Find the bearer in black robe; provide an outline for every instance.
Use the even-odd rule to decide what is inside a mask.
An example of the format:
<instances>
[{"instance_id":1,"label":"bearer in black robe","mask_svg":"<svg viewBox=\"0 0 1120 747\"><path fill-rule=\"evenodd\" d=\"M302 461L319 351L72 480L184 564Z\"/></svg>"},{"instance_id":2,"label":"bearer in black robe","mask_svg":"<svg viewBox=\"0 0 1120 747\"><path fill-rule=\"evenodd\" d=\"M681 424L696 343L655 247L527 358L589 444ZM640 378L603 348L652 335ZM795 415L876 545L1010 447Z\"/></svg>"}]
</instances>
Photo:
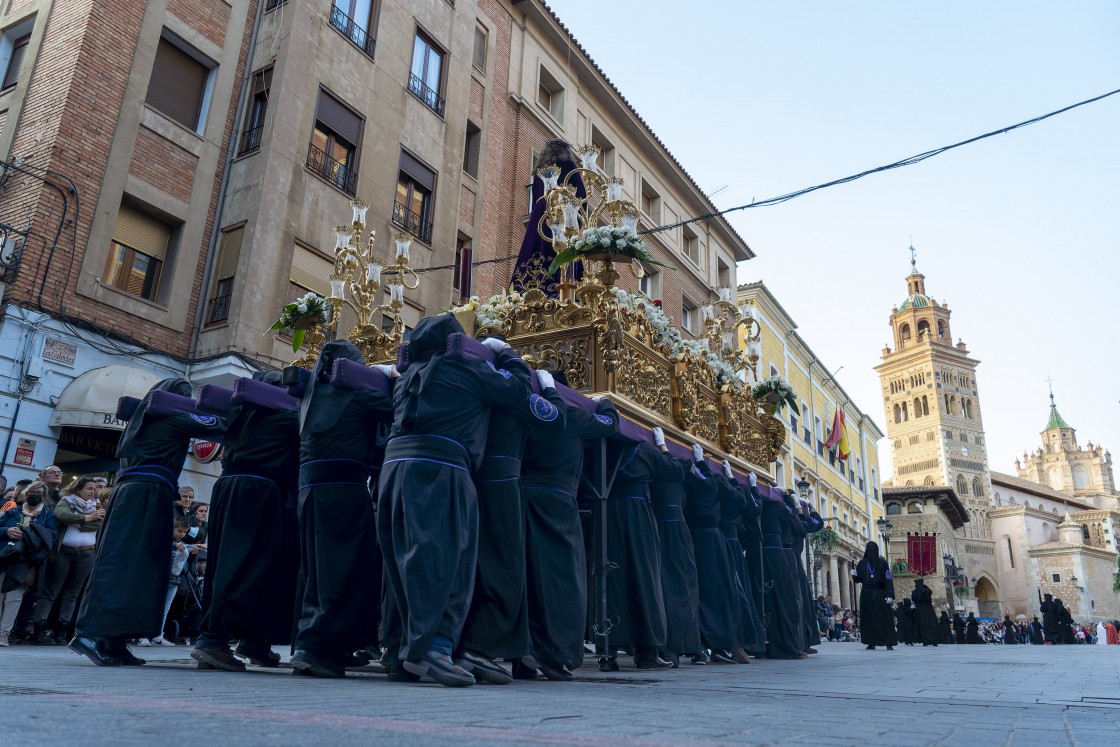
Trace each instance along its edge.
<instances>
[{"instance_id":1,"label":"bearer in black robe","mask_svg":"<svg viewBox=\"0 0 1120 747\"><path fill-rule=\"evenodd\" d=\"M117 453L121 465L95 553L94 566L88 580L70 648L102 666L145 664L127 649L127 638L155 637L160 631L171 568L171 545L175 501L178 496L177 481L183 467L191 437L219 440L226 424L218 417L185 410L178 414L157 415L149 412L149 397L134 412L120 438ZM192 393L188 381L171 377L153 385L151 392L167 392L186 398Z\"/></svg>"},{"instance_id":2,"label":"bearer in black robe","mask_svg":"<svg viewBox=\"0 0 1120 747\"><path fill-rule=\"evenodd\" d=\"M699 614L699 597L696 560L692 539L685 521L684 507L687 500L685 481L699 479L692 471L692 462L688 460L677 460L682 468L678 479L667 479L651 482L650 491L659 531L661 582L666 618L666 639L659 655L675 667L679 666L680 654L697 653L700 649Z\"/></svg>"},{"instance_id":3,"label":"bearer in black robe","mask_svg":"<svg viewBox=\"0 0 1120 747\"><path fill-rule=\"evenodd\" d=\"M584 635L587 618L587 582L586 555L577 499L586 443L613 436L618 428L617 413L609 400L602 399L593 414L574 407L568 408L564 431L557 433L531 429L522 462L521 483L526 502L526 567L531 658L513 662L515 677L534 679L538 667L548 680L569 681L573 679L571 672L582 664ZM551 371L558 383L567 384L562 371Z\"/></svg>"},{"instance_id":4,"label":"bearer in black robe","mask_svg":"<svg viewBox=\"0 0 1120 747\"><path fill-rule=\"evenodd\" d=\"M743 513L749 498L740 485L732 479L733 474L729 463L724 462L723 473L711 476L717 486L721 508L720 526L736 576L736 596L740 609L740 646L728 651L713 651L713 661L732 661L743 664L750 662L743 645L748 645L757 650L764 641L761 619L754 606L753 596L750 590L750 578L747 572L746 561L739 538Z\"/></svg>"},{"instance_id":5,"label":"bearer in black robe","mask_svg":"<svg viewBox=\"0 0 1120 747\"><path fill-rule=\"evenodd\" d=\"M1004 629L1004 644L1017 644L1019 641L1018 632L1015 625L1010 619L1009 614L1006 614L1002 624Z\"/></svg>"},{"instance_id":6,"label":"bearer in black robe","mask_svg":"<svg viewBox=\"0 0 1120 747\"><path fill-rule=\"evenodd\" d=\"M665 646L666 628L664 604L661 586L660 553L657 525L649 495L649 486L652 481L681 479L683 471L680 464L647 442L617 446L621 461L607 503L607 548L613 567L607 577L608 610L612 618L617 617L609 638L612 648L633 647L636 666L640 669L662 669L673 665L658 656L658 651ZM658 447L665 445L661 428L654 428L654 440Z\"/></svg>"},{"instance_id":7,"label":"bearer in black robe","mask_svg":"<svg viewBox=\"0 0 1120 747\"><path fill-rule=\"evenodd\" d=\"M1057 618L1060 643L1070 645L1076 643L1074 635L1072 615L1060 598L1055 600Z\"/></svg>"},{"instance_id":8,"label":"bearer in black robe","mask_svg":"<svg viewBox=\"0 0 1120 747\"><path fill-rule=\"evenodd\" d=\"M913 612L910 599L905 598L902 600L898 601L893 613L896 621L896 634L898 642L905 645L914 645L914 623Z\"/></svg>"},{"instance_id":9,"label":"bearer in black robe","mask_svg":"<svg viewBox=\"0 0 1120 747\"><path fill-rule=\"evenodd\" d=\"M344 677L345 667L353 663L350 654L371 644L376 638L379 611L381 570L370 481L376 474L381 459L376 437L378 424L389 419L391 411L390 395L374 389L342 390L329 384L334 362L342 359L365 365L358 349L346 340L325 343L300 403L300 456L298 514L301 546L300 587L297 593L300 610L293 646L292 667L317 677Z\"/></svg>"},{"instance_id":10,"label":"bearer in black robe","mask_svg":"<svg viewBox=\"0 0 1120 747\"><path fill-rule=\"evenodd\" d=\"M1045 641L1046 643L1055 644L1059 643L1060 634L1058 620L1058 610L1051 593L1046 593L1043 601L1040 606Z\"/></svg>"},{"instance_id":11,"label":"bearer in black robe","mask_svg":"<svg viewBox=\"0 0 1120 747\"><path fill-rule=\"evenodd\" d=\"M915 641L920 641L923 646L937 646L942 639L942 635L932 601L932 589L924 583L923 578L918 578L911 596L914 606L914 623ZM945 621L946 629L948 626L948 619L946 616Z\"/></svg>"},{"instance_id":12,"label":"bearer in black robe","mask_svg":"<svg viewBox=\"0 0 1120 747\"><path fill-rule=\"evenodd\" d=\"M520 407L529 396L531 371L509 345L493 337L481 343L496 352L495 362L447 353L447 337L464 330L451 314L421 319L409 342L409 365L395 386L394 420L380 481L378 535L404 632L399 654L406 670L450 687L474 685L474 675L450 658L459 641L472 596L478 552L478 497L470 474L482 464L491 407Z\"/></svg>"},{"instance_id":13,"label":"bearer in black robe","mask_svg":"<svg viewBox=\"0 0 1120 747\"><path fill-rule=\"evenodd\" d=\"M292 399L281 387L280 371L254 373L253 380L272 386L277 401L287 406L278 408L237 404L227 415L228 428L223 439L222 475L212 488L208 527L208 563L203 586L203 627L191 656L203 667L242 672L246 666L229 650L230 640L238 640L237 653L259 666L276 667L280 660L270 646L290 641L296 577L299 567L296 503L299 475L299 414Z\"/></svg>"},{"instance_id":14,"label":"bearer in black robe","mask_svg":"<svg viewBox=\"0 0 1120 747\"><path fill-rule=\"evenodd\" d=\"M720 528L721 508L719 491L705 459L701 459L689 467L684 484L686 492L685 519L691 535L696 563L699 598L699 626L702 647L718 651L733 651L742 645L740 616L741 612L737 590L737 570L727 549L727 543ZM697 664L705 663L706 657L700 656L702 650L692 661Z\"/></svg>"},{"instance_id":15,"label":"bearer in black robe","mask_svg":"<svg viewBox=\"0 0 1120 747\"><path fill-rule=\"evenodd\" d=\"M879 548L876 542L870 540L866 545L864 556L852 572L856 579L862 586L860 596L860 621L861 639L868 649L874 650L878 645L885 645L890 651L897 642L890 605L893 601L894 593L893 579L888 564L879 554Z\"/></svg>"},{"instance_id":16,"label":"bearer in black robe","mask_svg":"<svg viewBox=\"0 0 1120 747\"><path fill-rule=\"evenodd\" d=\"M757 477L752 471L748 476L748 485L743 488L745 497L744 507L741 516L740 542L744 552L744 566L748 583L744 583L753 603L754 618L753 625L757 633L754 641L745 641L743 647L747 653L757 658L766 656L763 598L763 581L762 536L760 524L762 506L753 489L757 484Z\"/></svg>"},{"instance_id":17,"label":"bearer in black robe","mask_svg":"<svg viewBox=\"0 0 1120 747\"><path fill-rule=\"evenodd\" d=\"M966 627L966 644L983 644L984 642L979 633L979 624L973 612L970 611L965 621Z\"/></svg>"},{"instance_id":18,"label":"bearer in black robe","mask_svg":"<svg viewBox=\"0 0 1120 747\"><path fill-rule=\"evenodd\" d=\"M946 644L954 644L952 629L952 623L946 610L942 610L938 619L938 623L940 634L941 643Z\"/></svg>"},{"instance_id":19,"label":"bearer in black robe","mask_svg":"<svg viewBox=\"0 0 1120 747\"><path fill-rule=\"evenodd\" d=\"M767 658L777 659L792 658L807 658L802 620L800 585L793 559L794 525L802 526L786 503L784 490L763 487L754 489L762 504L761 527L763 536L764 584L764 605L767 637L766 650Z\"/></svg>"},{"instance_id":20,"label":"bearer in black robe","mask_svg":"<svg viewBox=\"0 0 1120 747\"><path fill-rule=\"evenodd\" d=\"M965 622L960 616L960 612L954 612L953 619L954 642L961 645L966 644L966 627Z\"/></svg>"},{"instance_id":21,"label":"bearer in black robe","mask_svg":"<svg viewBox=\"0 0 1120 747\"><path fill-rule=\"evenodd\" d=\"M1043 627L1037 616L1034 616L1028 627L1031 645L1044 645L1045 641L1043 633Z\"/></svg>"},{"instance_id":22,"label":"bearer in black robe","mask_svg":"<svg viewBox=\"0 0 1120 747\"><path fill-rule=\"evenodd\" d=\"M513 680L508 671L493 660L501 658L518 660L529 653L530 647L526 589L525 536L525 512L521 486L522 459L527 434L534 430L553 436L565 430L566 408L555 388L553 377L547 370L535 371L542 394L530 394L523 403L510 407L495 408L491 411L483 461L474 478L478 499L479 525L478 559L473 597L463 629L459 652L454 659L465 661L477 679L492 684L507 684Z\"/></svg>"},{"instance_id":23,"label":"bearer in black robe","mask_svg":"<svg viewBox=\"0 0 1120 747\"><path fill-rule=\"evenodd\" d=\"M824 523L818 513L812 510L808 502L798 500L790 494L786 499L792 501L796 515L800 522L804 531L796 536L793 549L802 593L802 615L806 644L805 652L814 654L818 651L812 646L820 642L820 632L815 613L816 607L809 584L808 577L803 560L806 558L805 547L808 535L821 531L824 527Z\"/></svg>"}]
</instances>

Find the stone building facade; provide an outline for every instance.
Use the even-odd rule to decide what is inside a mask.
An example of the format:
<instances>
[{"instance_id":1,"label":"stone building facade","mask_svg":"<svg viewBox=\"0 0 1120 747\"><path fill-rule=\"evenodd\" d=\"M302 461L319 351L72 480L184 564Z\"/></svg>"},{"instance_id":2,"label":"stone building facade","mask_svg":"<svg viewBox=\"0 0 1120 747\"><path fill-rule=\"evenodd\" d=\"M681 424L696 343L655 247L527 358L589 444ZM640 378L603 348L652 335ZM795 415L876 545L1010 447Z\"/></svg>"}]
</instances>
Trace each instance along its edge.
<instances>
[{"instance_id":1,"label":"stone building facade","mask_svg":"<svg viewBox=\"0 0 1120 747\"><path fill-rule=\"evenodd\" d=\"M1076 436L1076 430L1067 424L1058 411L1051 391L1050 415L1045 428L1041 433L1042 445L1031 453L1024 452L1022 460L1016 459L1016 469L1019 477L1077 497L1098 498L1105 504L1112 504L1119 495L1117 491L1113 473L1111 453L1100 445L1095 445L1090 441L1085 449L1079 448Z\"/></svg>"}]
</instances>

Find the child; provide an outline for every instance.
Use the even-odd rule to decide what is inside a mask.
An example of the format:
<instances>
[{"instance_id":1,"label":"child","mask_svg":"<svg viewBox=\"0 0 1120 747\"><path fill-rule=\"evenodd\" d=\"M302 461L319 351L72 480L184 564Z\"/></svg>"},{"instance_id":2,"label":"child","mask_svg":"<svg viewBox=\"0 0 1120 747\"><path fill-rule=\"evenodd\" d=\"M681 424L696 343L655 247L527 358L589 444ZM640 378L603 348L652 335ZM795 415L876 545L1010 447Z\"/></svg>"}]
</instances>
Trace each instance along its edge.
<instances>
[{"instance_id":1,"label":"child","mask_svg":"<svg viewBox=\"0 0 1120 747\"><path fill-rule=\"evenodd\" d=\"M179 577L190 554L190 550L182 541L190 529L190 519L185 516L176 516L173 525L172 560L171 573L167 588L163 618L158 636L152 639L141 638L137 644L142 647L149 647L154 643L162 646L175 647L175 643L166 639L163 634L163 630L166 625L167 616L178 589Z\"/></svg>"}]
</instances>

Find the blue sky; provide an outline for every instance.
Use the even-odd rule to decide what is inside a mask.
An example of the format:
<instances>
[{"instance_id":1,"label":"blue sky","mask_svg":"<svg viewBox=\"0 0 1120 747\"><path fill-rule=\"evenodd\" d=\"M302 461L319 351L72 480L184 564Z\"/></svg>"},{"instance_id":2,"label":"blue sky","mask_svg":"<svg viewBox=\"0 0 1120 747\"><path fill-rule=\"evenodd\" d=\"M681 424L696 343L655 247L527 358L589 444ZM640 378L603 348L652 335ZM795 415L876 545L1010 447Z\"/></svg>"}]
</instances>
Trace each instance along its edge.
<instances>
[{"instance_id":1,"label":"blue sky","mask_svg":"<svg viewBox=\"0 0 1120 747\"><path fill-rule=\"evenodd\" d=\"M1080 438L1120 452L1117 309L1120 227L1120 94L1038 124L958 149L918 164L824 190L779 206L743 211L729 218L758 255L738 268L739 283L761 279L775 292L815 351L832 370L844 365L836 380L885 429L876 365L889 338L888 314L904 297L911 236L930 295L951 305L953 331L979 360L978 381L992 469L1014 473L1014 457L1038 446L1048 414L1047 377L1052 376L1058 408ZM1037 116L1120 87L1120 2L956 2L773 2L718 0L703 3L553 0L552 8L702 187L724 208L818 184ZM889 450L883 441L880 455L888 475Z\"/></svg>"}]
</instances>

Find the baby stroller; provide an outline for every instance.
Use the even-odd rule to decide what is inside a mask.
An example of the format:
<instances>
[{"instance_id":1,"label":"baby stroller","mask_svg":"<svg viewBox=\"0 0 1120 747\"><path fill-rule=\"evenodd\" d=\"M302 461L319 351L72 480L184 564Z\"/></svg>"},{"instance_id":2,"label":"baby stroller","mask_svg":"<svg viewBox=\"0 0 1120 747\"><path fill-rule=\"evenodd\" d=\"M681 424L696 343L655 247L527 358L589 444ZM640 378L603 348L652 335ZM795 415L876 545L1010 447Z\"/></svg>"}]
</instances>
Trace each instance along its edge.
<instances>
[{"instance_id":1,"label":"baby stroller","mask_svg":"<svg viewBox=\"0 0 1120 747\"><path fill-rule=\"evenodd\" d=\"M174 616L170 615L164 632L168 640L175 641L182 639L188 641L197 639L201 629L202 619L204 612L202 600L203 592L203 582L192 567L188 564L179 578L179 588L177 594L176 607L182 599L179 614Z\"/></svg>"}]
</instances>

